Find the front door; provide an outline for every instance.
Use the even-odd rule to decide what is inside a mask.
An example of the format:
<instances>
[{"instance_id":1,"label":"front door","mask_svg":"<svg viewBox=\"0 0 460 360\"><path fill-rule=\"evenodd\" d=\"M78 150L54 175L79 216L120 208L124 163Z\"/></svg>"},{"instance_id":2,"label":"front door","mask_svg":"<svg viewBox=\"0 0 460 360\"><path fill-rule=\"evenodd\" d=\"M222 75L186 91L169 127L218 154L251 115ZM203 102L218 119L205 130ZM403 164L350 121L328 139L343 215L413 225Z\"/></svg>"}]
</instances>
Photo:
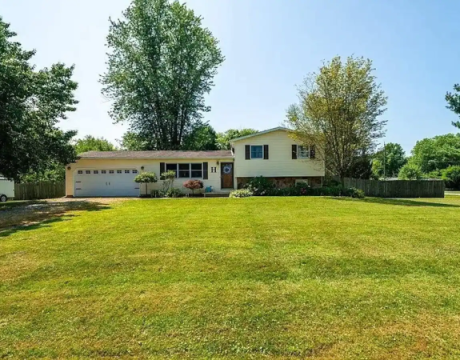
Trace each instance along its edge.
<instances>
[{"instance_id":1,"label":"front door","mask_svg":"<svg viewBox=\"0 0 460 360\"><path fill-rule=\"evenodd\" d=\"M234 163L221 163L221 188L223 189L230 188L234 188L233 179L234 179L233 175L233 171Z\"/></svg>"}]
</instances>

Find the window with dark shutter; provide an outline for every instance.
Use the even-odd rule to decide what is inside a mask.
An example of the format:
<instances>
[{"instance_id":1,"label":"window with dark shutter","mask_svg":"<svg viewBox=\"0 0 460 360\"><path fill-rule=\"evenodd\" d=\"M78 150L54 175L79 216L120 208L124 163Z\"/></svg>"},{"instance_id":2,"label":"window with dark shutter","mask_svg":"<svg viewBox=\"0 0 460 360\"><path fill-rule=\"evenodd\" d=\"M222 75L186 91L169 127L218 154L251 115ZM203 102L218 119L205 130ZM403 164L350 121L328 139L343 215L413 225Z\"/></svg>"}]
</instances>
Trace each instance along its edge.
<instances>
[{"instance_id":1,"label":"window with dark shutter","mask_svg":"<svg viewBox=\"0 0 460 360\"><path fill-rule=\"evenodd\" d=\"M204 180L208 179L208 162L203 162L203 178Z\"/></svg>"},{"instance_id":2,"label":"window with dark shutter","mask_svg":"<svg viewBox=\"0 0 460 360\"><path fill-rule=\"evenodd\" d=\"M264 145L264 159L267 160L269 159L269 145Z\"/></svg>"},{"instance_id":3,"label":"window with dark shutter","mask_svg":"<svg viewBox=\"0 0 460 360\"><path fill-rule=\"evenodd\" d=\"M292 146L292 159L297 159L297 146L298 145L294 144Z\"/></svg>"},{"instance_id":4,"label":"window with dark shutter","mask_svg":"<svg viewBox=\"0 0 460 360\"><path fill-rule=\"evenodd\" d=\"M311 145L310 148L310 159L315 159L316 153L315 145Z\"/></svg>"},{"instance_id":5,"label":"window with dark shutter","mask_svg":"<svg viewBox=\"0 0 460 360\"><path fill-rule=\"evenodd\" d=\"M246 160L250 160L251 156L250 157L251 153L250 155L251 148L250 150L250 145L245 145L245 158Z\"/></svg>"},{"instance_id":6,"label":"window with dark shutter","mask_svg":"<svg viewBox=\"0 0 460 360\"><path fill-rule=\"evenodd\" d=\"M165 180L164 177L161 176L165 171L165 163L160 163L160 177L161 180Z\"/></svg>"}]
</instances>

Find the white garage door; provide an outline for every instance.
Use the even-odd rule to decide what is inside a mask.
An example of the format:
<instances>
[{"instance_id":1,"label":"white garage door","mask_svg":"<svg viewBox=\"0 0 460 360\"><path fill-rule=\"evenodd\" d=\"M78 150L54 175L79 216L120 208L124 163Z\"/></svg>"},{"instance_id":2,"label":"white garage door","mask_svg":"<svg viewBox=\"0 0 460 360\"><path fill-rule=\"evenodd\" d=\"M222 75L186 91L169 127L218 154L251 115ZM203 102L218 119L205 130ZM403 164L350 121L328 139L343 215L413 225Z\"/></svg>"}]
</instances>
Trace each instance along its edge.
<instances>
[{"instance_id":1,"label":"white garage door","mask_svg":"<svg viewBox=\"0 0 460 360\"><path fill-rule=\"evenodd\" d=\"M135 183L134 178L138 175L138 170L134 169L86 169L84 170L79 170L75 173L74 180L74 190L75 188L74 196L79 197L114 197L118 196L135 197L140 196L140 188L139 184Z\"/></svg>"}]
</instances>

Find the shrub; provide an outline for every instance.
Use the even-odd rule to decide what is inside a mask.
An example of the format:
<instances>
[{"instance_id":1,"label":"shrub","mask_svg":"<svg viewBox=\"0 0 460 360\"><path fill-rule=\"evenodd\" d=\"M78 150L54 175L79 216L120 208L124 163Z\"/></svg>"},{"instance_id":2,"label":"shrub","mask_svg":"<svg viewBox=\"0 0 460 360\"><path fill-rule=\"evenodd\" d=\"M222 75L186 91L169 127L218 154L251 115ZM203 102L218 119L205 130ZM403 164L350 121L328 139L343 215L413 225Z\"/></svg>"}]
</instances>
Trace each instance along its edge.
<instances>
[{"instance_id":1,"label":"shrub","mask_svg":"<svg viewBox=\"0 0 460 360\"><path fill-rule=\"evenodd\" d=\"M163 181L163 192L165 193L172 189L173 187L174 181L176 176L176 172L172 170L171 170L161 173L161 178Z\"/></svg>"},{"instance_id":2,"label":"shrub","mask_svg":"<svg viewBox=\"0 0 460 360\"><path fill-rule=\"evenodd\" d=\"M154 183L158 181L156 174L152 172L144 172L137 175L134 180L137 183Z\"/></svg>"},{"instance_id":3,"label":"shrub","mask_svg":"<svg viewBox=\"0 0 460 360\"><path fill-rule=\"evenodd\" d=\"M241 190L236 190L231 192L229 197L232 198L242 198L249 197L253 196L253 192L248 189L239 189Z\"/></svg>"},{"instance_id":4,"label":"shrub","mask_svg":"<svg viewBox=\"0 0 460 360\"><path fill-rule=\"evenodd\" d=\"M153 172L144 172L139 174L135 177L134 182L139 183L144 183L145 185L145 192L146 196L148 196L148 192L147 187L148 187L148 183L156 183L158 180L156 174Z\"/></svg>"},{"instance_id":5,"label":"shrub","mask_svg":"<svg viewBox=\"0 0 460 360\"><path fill-rule=\"evenodd\" d=\"M162 196L160 190L152 190L151 193L151 197L156 198L160 197Z\"/></svg>"},{"instance_id":6,"label":"shrub","mask_svg":"<svg viewBox=\"0 0 460 360\"><path fill-rule=\"evenodd\" d=\"M421 179L423 175L421 169L418 165L408 163L402 167L399 173L398 178L401 180L417 180Z\"/></svg>"},{"instance_id":7,"label":"shrub","mask_svg":"<svg viewBox=\"0 0 460 360\"><path fill-rule=\"evenodd\" d=\"M458 189L460 189L460 166L450 166L446 169L444 169L440 172L442 173L442 178L445 182L447 188Z\"/></svg>"},{"instance_id":8,"label":"shrub","mask_svg":"<svg viewBox=\"0 0 460 360\"><path fill-rule=\"evenodd\" d=\"M257 177L253 178L246 184L245 188L249 190L256 196L267 196L274 195L275 189L275 185L272 181L262 176Z\"/></svg>"},{"instance_id":9,"label":"shrub","mask_svg":"<svg viewBox=\"0 0 460 360\"><path fill-rule=\"evenodd\" d=\"M203 189L204 186L202 181L200 180L189 180L184 182L183 186L188 189L192 191L192 194L194 194L195 190Z\"/></svg>"},{"instance_id":10,"label":"shrub","mask_svg":"<svg viewBox=\"0 0 460 360\"><path fill-rule=\"evenodd\" d=\"M178 198L184 196L183 192L180 189L176 188L171 188L169 189L163 193L165 197L172 198Z\"/></svg>"}]
</instances>

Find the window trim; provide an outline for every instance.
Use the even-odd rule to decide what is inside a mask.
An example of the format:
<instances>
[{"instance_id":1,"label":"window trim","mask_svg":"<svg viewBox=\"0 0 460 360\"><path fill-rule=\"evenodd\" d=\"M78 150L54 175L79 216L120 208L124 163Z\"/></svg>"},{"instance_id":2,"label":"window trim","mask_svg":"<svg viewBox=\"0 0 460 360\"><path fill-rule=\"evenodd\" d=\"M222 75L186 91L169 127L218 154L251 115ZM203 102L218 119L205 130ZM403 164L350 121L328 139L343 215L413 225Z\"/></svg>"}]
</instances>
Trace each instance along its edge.
<instances>
[{"instance_id":1,"label":"window trim","mask_svg":"<svg viewBox=\"0 0 460 360\"><path fill-rule=\"evenodd\" d=\"M165 171L172 171L171 170L175 171L177 180L178 179L204 179L204 166L202 162L197 162L199 163L193 162L195 163L165 163ZM182 176L180 176L180 171L188 171L189 176L188 177ZM180 165L188 165L188 170L180 170ZM193 169L192 169L192 165L200 165L201 170ZM192 172L200 172L200 176L199 177L195 176L192 176ZM176 169L170 169L168 170L168 164L169 166L174 165L176 165Z\"/></svg>"},{"instance_id":2,"label":"window trim","mask_svg":"<svg viewBox=\"0 0 460 360\"><path fill-rule=\"evenodd\" d=\"M250 145L250 159L253 160L263 160L264 158L264 145ZM260 147L262 149L261 153L261 157L253 157L252 154L252 148L254 147Z\"/></svg>"},{"instance_id":3,"label":"window trim","mask_svg":"<svg viewBox=\"0 0 460 360\"><path fill-rule=\"evenodd\" d=\"M308 146L301 145L297 145L297 158L300 159L309 159L310 157L310 147ZM303 156L301 155L302 153L301 148L305 149L307 156Z\"/></svg>"}]
</instances>

